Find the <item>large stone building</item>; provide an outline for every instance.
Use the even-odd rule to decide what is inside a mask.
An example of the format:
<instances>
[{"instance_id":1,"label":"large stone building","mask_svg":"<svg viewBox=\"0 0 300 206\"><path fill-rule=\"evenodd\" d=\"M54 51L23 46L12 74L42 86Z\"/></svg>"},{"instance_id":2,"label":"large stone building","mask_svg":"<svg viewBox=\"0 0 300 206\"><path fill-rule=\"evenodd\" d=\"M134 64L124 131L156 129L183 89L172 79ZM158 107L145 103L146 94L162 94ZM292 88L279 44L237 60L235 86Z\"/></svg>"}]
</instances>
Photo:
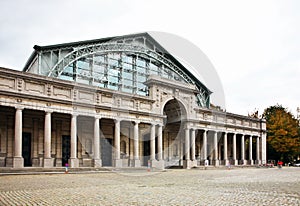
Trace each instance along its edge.
<instances>
[{"instance_id":1,"label":"large stone building","mask_svg":"<svg viewBox=\"0 0 300 206\"><path fill-rule=\"evenodd\" d=\"M123 167L138 167L150 165L157 168L164 168L177 165L187 168L202 164L208 159L210 165L227 165L260 164L266 162L266 126L264 120L234 114L211 108L210 97L211 91L203 84L186 68L169 53L148 33L131 35L47 46L35 46L33 53L27 62L22 72L0 67L0 167L61 167L68 163L72 167L100 167L104 166Z\"/></svg>"}]
</instances>

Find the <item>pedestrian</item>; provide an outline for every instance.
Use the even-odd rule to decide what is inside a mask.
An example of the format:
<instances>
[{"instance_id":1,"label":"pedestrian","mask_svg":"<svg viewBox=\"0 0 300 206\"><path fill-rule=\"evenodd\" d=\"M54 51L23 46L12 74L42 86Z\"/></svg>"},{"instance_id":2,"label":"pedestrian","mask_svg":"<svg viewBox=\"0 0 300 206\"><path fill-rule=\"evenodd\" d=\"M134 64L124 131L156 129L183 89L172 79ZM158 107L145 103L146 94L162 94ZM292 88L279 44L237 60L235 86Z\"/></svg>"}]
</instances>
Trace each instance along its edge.
<instances>
[{"instance_id":1,"label":"pedestrian","mask_svg":"<svg viewBox=\"0 0 300 206\"><path fill-rule=\"evenodd\" d=\"M209 163L207 159L204 161L205 169L206 170Z\"/></svg>"}]
</instances>

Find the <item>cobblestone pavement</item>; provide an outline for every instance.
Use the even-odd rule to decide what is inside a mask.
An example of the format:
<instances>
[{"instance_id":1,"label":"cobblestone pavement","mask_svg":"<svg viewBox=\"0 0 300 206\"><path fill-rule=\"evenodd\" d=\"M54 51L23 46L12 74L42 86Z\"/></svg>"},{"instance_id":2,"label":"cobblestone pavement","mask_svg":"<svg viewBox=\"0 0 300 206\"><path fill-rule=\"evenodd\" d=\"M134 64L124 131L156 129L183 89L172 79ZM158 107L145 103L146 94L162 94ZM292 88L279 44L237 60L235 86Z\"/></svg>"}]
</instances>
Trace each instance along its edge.
<instances>
[{"instance_id":1,"label":"cobblestone pavement","mask_svg":"<svg viewBox=\"0 0 300 206\"><path fill-rule=\"evenodd\" d=\"M16 175L0 176L0 205L300 205L300 168L287 168L279 169L275 168L265 169L251 168L253 169L211 170L201 170L197 169L187 170L168 170L164 172L133 171L127 170L116 172L105 172L89 174L54 174L32 175Z\"/></svg>"}]
</instances>

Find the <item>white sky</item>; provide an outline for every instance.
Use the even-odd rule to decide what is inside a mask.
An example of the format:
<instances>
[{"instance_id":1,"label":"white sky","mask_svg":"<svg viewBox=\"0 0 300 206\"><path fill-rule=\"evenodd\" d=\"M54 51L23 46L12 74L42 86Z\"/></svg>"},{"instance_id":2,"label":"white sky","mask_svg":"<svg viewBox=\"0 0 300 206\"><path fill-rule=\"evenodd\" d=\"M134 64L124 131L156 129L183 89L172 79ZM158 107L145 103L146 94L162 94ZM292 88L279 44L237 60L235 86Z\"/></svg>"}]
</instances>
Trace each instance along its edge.
<instances>
[{"instance_id":1,"label":"white sky","mask_svg":"<svg viewBox=\"0 0 300 206\"><path fill-rule=\"evenodd\" d=\"M192 42L206 54L216 69L223 84L226 100L226 111L246 115L257 107L260 113L269 106L279 103L296 114L296 108L300 106L300 90L299 86L300 74L300 1L294 0L279 1L275 0L245 1L238 0L234 1L230 0L211 1L191 0L186 1L178 0L106 0L44 0L0 0L0 66L14 69L21 70L32 52L34 45L46 45L99 38L148 31L163 31L178 35Z\"/></svg>"}]
</instances>

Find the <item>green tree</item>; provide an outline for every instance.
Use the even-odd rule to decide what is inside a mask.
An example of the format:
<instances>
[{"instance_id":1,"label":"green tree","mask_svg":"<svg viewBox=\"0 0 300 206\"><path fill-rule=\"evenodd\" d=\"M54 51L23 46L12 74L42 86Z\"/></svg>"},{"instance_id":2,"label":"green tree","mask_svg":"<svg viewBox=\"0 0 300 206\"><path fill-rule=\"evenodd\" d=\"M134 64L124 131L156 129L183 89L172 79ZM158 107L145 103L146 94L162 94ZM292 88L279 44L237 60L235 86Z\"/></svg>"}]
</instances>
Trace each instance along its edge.
<instances>
[{"instance_id":1,"label":"green tree","mask_svg":"<svg viewBox=\"0 0 300 206\"><path fill-rule=\"evenodd\" d=\"M283 160L284 162L288 162L292 161L299 155L300 151L299 152L300 144L300 137L299 139L300 134L299 121L285 108L280 105L276 105L267 108L264 112L262 117L266 119L267 127L267 150L268 159Z\"/></svg>"}]
</instances>

